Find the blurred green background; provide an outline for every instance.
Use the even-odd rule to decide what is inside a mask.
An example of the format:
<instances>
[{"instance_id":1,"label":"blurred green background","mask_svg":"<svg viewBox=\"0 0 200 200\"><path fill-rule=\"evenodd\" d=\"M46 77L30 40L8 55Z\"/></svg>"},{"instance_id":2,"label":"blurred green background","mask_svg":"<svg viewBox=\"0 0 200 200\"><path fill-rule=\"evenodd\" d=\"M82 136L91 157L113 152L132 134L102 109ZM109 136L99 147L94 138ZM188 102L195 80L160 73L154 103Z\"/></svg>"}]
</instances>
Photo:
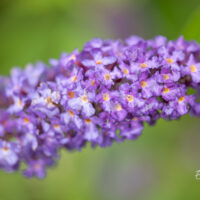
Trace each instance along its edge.
<instances>
[{"instance_id":1,"label":"blurred green background","mask_svg":"<svg viewBox=\"0 0 200 200\"><path fill-rule=\"evenodd\" d=\"M110 148L103 149L97 148L93 150L89 146L80 152L69 153L65 151L61 151L61 159L54 168L48 170L48 175L44 180L30 179L25 179L20 173L8 174L0 170L0 200L11 200L15 199L26 200L107 200L161 200L177 200L200 199L200 181L195 180L195 171L200 169L200 126L199 119L186 116L180 120L172 122L161 120L153 127L146 126L142 135L137 141L127 141L122 144L115 144ZM132 34L137 34L147 39L159 34L165 35L170 39L175 39L181 34L187 39L193 39L200 42L200 0L90 0L0 0L0 75L7 75L13 66L19 66L24 67L27 63L41 60L47 62L49 58L58 58L62 52L69 52L78 47L80 49L86 41L94 37L111 38L125 38Z\"/></svg>"}]
</instances>

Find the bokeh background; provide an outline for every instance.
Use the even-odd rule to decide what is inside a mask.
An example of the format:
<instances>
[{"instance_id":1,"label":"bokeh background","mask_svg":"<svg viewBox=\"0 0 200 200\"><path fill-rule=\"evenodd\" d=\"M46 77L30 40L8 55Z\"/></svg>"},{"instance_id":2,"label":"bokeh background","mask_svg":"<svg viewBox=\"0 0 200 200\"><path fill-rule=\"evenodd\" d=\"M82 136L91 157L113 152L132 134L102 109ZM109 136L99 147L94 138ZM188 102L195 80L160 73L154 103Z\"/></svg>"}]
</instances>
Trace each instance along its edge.
<instances>
[{"instance_id":1,"label":"bokeh background","mask_svg":"<svg viewBox=\"0 0 200 200\"><path fill-rule=\"evenodd\" d=\"M48 170L48 175L44 180L32 179L26 179L19 173L10 174L0 171L0 200L71 200L146 200L177 200L200 199L200 181L195 180L195 172L200 169L200 119L186 116L180 120L169 122L161 120L153 127L146 126L142 135L137 141L127 141L122 144L114 144L111 148L102 149L98 148L92 149L88 146L80 152L74 152L60 151L61 159L55 167ZM40 60L46 62L51 58L58 58L62 52L69 52L76 48L80 49L86 41L95 37L110 38L114 39L127 37L133 34L139 35L147 39L160 34L165 35L170 39L174 39L183 34L185 38L200 41L200 0L87 0L0 0L0 75L8 75L12 66L19 66L23 67L28 63Z\"/></svg>"}]
</instances>

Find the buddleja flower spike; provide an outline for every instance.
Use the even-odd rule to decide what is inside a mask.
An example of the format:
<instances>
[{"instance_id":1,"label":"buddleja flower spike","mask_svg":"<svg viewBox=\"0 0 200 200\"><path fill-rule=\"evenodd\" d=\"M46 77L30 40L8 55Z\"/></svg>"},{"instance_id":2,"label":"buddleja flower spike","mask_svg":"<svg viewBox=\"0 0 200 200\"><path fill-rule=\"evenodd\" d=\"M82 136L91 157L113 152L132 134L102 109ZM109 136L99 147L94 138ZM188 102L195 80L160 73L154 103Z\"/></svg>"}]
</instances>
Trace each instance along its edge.
<instances>
[{"instance_id":1,"label":"buddleja flower spike","mask_svg":"<svg viewBox=\"0 0 200 200\"><path fill-rule=\"evenodd\" d=\"M141 133L145 122L153 125L160 117L169 120L177 119L188 113L200 117L200 103L198 102L200 85L200 47L197 43L185 41L182 37L175 41L168 41L165 37L159 36L152 40L144 40L133 35L124 41L94 39L86 43L82 51L75 50L72 54L62 54L59 60L50 59L50 68L43 63L39 63L34 66L29 64L24 70L17 68L12 69L10 77L0 77L0 168L9 171L18 170L21 162L25 162L27 167L23 172L26 177L36 176L40 178L44 178L46 167L53 165L58 158L58 149L63 148L70 150L76 149L80 150L89 142L94 148L97 144L102 147L110 146L114 141L121 142L127 139L136 139ZM194 94L187 92L193 88Z\"/></svg>"}]
</instances>

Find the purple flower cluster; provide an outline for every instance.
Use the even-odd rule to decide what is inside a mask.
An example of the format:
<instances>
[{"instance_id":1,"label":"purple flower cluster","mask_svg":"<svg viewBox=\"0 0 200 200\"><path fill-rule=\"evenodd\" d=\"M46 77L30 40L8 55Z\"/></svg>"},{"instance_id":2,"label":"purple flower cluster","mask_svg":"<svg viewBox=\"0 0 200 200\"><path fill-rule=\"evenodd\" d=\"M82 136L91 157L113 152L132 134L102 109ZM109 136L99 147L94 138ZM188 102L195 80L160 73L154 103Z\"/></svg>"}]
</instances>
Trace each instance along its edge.
<instances>
[{"instance_id":1,"label":"purple flower cluster","mask_svg":"<svg viewBox=\"0 0 200 200\"><path fill-rule=\"evenodd\" d=\"M110 146L113 141L121 142L127 139L135 139L142 133L144 121L152 126L160 117L169 120L176 119L190 112L194 116L200 116L199 90L200 86L200 47L197 43L185 41L182 36L175 41L168 41L165 37L159 36L152 40L144 40L134 35L124 41L95 39L86 43L82 51L76 50L70 54L62 54L59 60L51 59L49 67L42 63L34 65L30 64L23 70L19 68L12 69L10 77L0 77L0 168L9 171L16 171L23 161L27 167L23 172L26 177L36 176L42 179L45 175L45 168L54 164L58 157L58 150L63 147L69 150L80 149L88 142L94 147L98 145L102 147Z\"/></svg>"}]
</instances>

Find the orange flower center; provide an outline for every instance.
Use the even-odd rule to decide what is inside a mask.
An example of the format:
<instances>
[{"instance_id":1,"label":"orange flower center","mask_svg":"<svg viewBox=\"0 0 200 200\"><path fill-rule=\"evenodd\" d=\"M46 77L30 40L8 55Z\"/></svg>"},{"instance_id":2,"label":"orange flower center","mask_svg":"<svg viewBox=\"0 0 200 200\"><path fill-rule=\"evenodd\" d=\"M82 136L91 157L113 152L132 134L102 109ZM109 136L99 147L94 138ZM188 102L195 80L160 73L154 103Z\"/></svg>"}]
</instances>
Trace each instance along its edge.
<instances>
[{"instance_id":1,"label":"orange flower center","mask_svg":"<svg viewBox=\"0 0 200 200\"><path fill-rule=\"evenodd\" d=\"M3 147L3 148L4 151L8 151L10 149L7 147Z\"/></svg>"},{"instance_id":2,"label":"orange flower center","mask_svg":"<svg viewBox=\"0 0 200 200\"><path fill-rule=\"evenodd\" d=\"M111 78L110 74L105 74L104 77L105 80L107 81L111 79Z\"/></svg>"},{"instance_id":3,"label":"orange flower center","mask_svg":"<svg viewBox=\"0 0 200 200\"><path fill-rule=\"evenodd\" d=\"M22 106L22 101L20 99L18 102L18 106L22 107L20 106Z\"/></svg>"},{"instance_id":4,"label":"orange flower center","mask_svg":"<svg viewBox=\"0 0 200 200\"><path fill-rule=\"evenodd\" d=\"M183 101L185 98L183 95L182 97L180 97L178 101L179 101L179 103Z\"/></svg>"},{"instance_id":5,"label":"orange flower center","mask_svg":"<svg viewBox=\"0 0 200 200\"><path fill-rule=\"evenodd\" d=\"M95 84L95 80L92 80L91 83L92 86L96 85Z\"/></svg>"},{"instance_id":6,"label":"orange flower center","mask_svg":"<svg viewBox=\"0 0 200 200\"><path fill-rule=\"evenodd\" d=\"M53 104L53 99L51 97L47 97L47 99L46 100L48 104Z\"/></svg>"},{"instance_id":7,"label":"orange flower center","mask_svg":"<svg viewBox=\"0 0 200 200\"><path fill-rule=\"evenodd\" d=\"M74 113L70 110L69 109L69 113L72 118L74 115Z\"/></svg>"},{"instance_id":8,"label":"orange flower center","mask_svg":"<svg viewBox=\"0 0 200 200\"><path fill-rule=\"evenodd\" d=\"M85 104L86 103L88 102L88 97L85 95L83 97L82 95L82 100Z\"/></svg>"},{"instance_id":9,"label":"orange flower center","mask_svg":"<svg viewBox=\"0 0 200 200\"><path fill-rule=\"evenodd\" d=\"M126 98L128 102L132 102L133 100L133 96L131 95L127 95Z\"/></svg>"},{"instance_id":10,"label":"orange flower center","mask_svg":"<svg viewBox=\"0 0 200 200\"><path fill-rule=\"evenodd\" d=\"M166 61L167 63L172 64L174 62L173 59L169 58L167 58Z\"/></svg>"},{"instance_id":11,"label":"orange flower center","mask_svg":"<svg viewBox=\"0 0 200 200\"><path fill-rule=\"evenodd\" d=\"M24 118L24 121L25 123L29 123L30 122L28 118Z\"/></svg>"},{"instance_id":12,"label":"orange flower center","mask_svg":"<svg viewBox=\"0 0 200 200\"><path fill-rule=\"evenodd\" d=\"M192 73L197 71L196 67L193 65L191 65L190 68L190 70Z\"/></svg>"},{"instance_id":13,"label":"orange flower center","mask_svg":"<svg viewBox=\"0 0 200 200\"><path fill-rule=\"evenodd\" d=\"M140 84L142 88L146 87L147 85L148 84L144 81L140 81L142 82Z\"/></svg>"},{"instance_id":14,"label":"orange flower center","mask_svg":"<svg viewBox=\"0 0 200 200\"><path fill-rule=\"evenodd\" d=\"M168 88L164 88L163 91L163 93L167 93L171 90Z\"/></svg>"},{"instance_id":15,"label":"orange flower center","mask_svg":"<svg viewBox=\"0 0 200 200\"><path fill-rule=\"evenodd\" d=\"M89 119L85 119L86 124L87 123L91 123L91 120Z\"/></svg>"},{"instance_id":16,"label":"orange flower center","mask_svg":"<svg viewBox=\"0 0 200 200\"><path fill-rule=\"evenodd\" d=\"M103 93L103 99L104 101L108 101L109 99L109 94L105 93L104 95Z\"/></svg>"},{"instance_id":17,"label":"orange flower center","mask_svg":"<svg viewBox=\"0 0 200 200\"><path fill-rule=\"evenodd\" d=\"M102 62L103 61L100 60L96 61L96 64L102 64Z\"/></svg>"},{"instance_id":18,"label":"orange flower center","mask_svg":"<svg viewBox=\"0 0 200 200\"><path fill-rule=\"evenodd\" d=\"M72 81L75 82L77 81L77 76L75 76L77 75L73 76Z\"/></svg>"},{"instance_id":19,"label":"orange flower center","mask_svg":"<svg viewBox=\"0 0 200 200\"><path fill-rule=\"evenodd\" d=\"M74 98L75 97L75 93L71 91L67 91L69 92L67 94L69 98Z\"/></svg>"},{"instance_id":20,"label":"orange flower center","mask_svg":"<svg viewBox=\"0 0 200 200\"><path fill-rule=\"evenodd\" d=\"M125 68L122 70L124 74L129 74L129 70L126 68Z\"/></svg>"},{"instance_id":21,"label":"orange flower center","mask_svg":"<svg viewBox=\"0 0 200 200\"><path fill-rule=\"evenodd\" d=\"M75 60L76 58L76 56L74 54L70 56L72 57L69 58L69 60Z\"/></svg>"},{"instance_id":22,"label":"orange flower center","mask_svg":"<svg viewBox=\"0 0 200 200\"><path fill-rule=\"evenodd\" d=\"M166 74L164 74L163 77L164 80L168 80L169 78L170 77Z\"/></svg>"},{"instance_id":23,"label":"orange flower center","mask_svg":"<svg viewBox=\"0 0 200 200\"><path fill-rule=\"evenodd\" d=\"M141 63L140 66L142 68L146 68L147 66L147 64L145 63Z\"/></svg>"},{"instance_id":24,"label":"orange flower center","mask_svg":"<svg viewBox=\"0 0 200 200\"><path fill-rule=\"evenodd\" d=\"M120 111L122 110L122 108L120 104L116 104L115 106L115 110Z\"/></svg>"}]
</instances>

